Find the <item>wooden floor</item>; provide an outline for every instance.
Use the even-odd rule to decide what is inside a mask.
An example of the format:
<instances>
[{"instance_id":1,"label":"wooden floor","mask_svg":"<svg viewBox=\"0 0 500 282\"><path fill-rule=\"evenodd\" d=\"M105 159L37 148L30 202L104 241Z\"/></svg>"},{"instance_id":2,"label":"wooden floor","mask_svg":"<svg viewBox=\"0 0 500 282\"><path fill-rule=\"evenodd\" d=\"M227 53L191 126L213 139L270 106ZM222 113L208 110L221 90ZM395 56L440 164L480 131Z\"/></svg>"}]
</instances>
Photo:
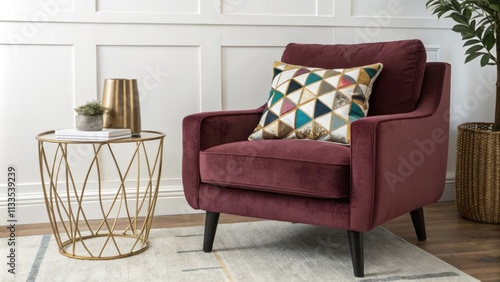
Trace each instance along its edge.
<instances>
[{"instance_id":1,"label":"wooden floor","mask_svg":"<svg viewBox=\"0 0 500 282\"><path fill-rule=\"evenodd\" d=\"M409 214L386 223L384 227L400 237L447 262L481 281L500 281L500 225L478 223L461 218L456 210L454 202L441 202L424 208L427 232L427 241L423 242L417 241ZM157 216L153 223L153 228L160 228L204 225L204 213L191 215ZM15 236L39 235L51 233L50 225L46 224L18 225ZM245 221L252 221L257 219L221 214L220 223L229 223ZM0 237L6 237L8 234L4 227L0 232Z\"/></svg>"}]
</instances>

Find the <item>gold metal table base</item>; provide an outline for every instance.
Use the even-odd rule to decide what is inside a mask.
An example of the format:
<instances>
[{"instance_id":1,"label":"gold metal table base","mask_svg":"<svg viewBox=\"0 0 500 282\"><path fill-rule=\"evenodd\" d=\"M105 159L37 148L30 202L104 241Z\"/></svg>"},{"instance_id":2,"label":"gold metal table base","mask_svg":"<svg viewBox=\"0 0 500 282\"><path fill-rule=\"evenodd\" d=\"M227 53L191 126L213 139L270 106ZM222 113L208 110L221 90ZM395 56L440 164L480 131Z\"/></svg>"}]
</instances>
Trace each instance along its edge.
<instances>
[{"instance_id":1,"label":"gold metal table base","mask_svg":"<svg viewBox=\"0 0 500 282\"><path fill-rule=\"evenodd\" d=\"M147 241L143 238L137 237L132 235L116 234L97 234L91 235L83 236L74 240L71 239L61 243L63 247L58 250L63 255L72 258L87 260L107 260L127 257L144 252L149 246ZM86 240L85 246L89 249L89 239L97 239L101 238L105 240L111 238L113 236L115 240L121 238L126 238L132 246L129 252L123 253L120 252L118 255L104 255L103 256L101 252L97 257L90 254L90 256L77 255L78 252L72 252L73 246L77 247L78 243L82 243L82 247L84 243L83 241ZM100 242L103 247L106 243ZM105 251L102 248L101 251Z\"/></svg>"},{"instance_id":2,"label":"gold metal table base","mask_svg":"<svg viewBox=\"0 0 500 282\"><path fill-rule=\"evenodd\" d=\"M141 136L109 141L69 140L59 140L55 138L54 131L38 134L40 171L47 212L60 253L71 258L90 260L104 260L128 257L145 251L149 245L149 234L155 210L161 176L164 133L152 131L141 131ZM90 146L92 154L89 159L90 163L82 181L77 181L71 158L71 149L76 146ZM118 189L104 189L103 178L104 169L102 163L107 153L110 163L119 179ZM120 168L119 156L114 147L126 143L130 143L133 151L130 161L124 168ZM89 220L89 205L97 205L91 201L98 202L101 220ZM97 195L89 196L86 190L93 185L97 190ZM55 144L55 148L49 153L45 143ZM133 179L133 165L137 166L135 179ZM96 176L96 181L90 176Z\"/></svg>"}]
</instances>

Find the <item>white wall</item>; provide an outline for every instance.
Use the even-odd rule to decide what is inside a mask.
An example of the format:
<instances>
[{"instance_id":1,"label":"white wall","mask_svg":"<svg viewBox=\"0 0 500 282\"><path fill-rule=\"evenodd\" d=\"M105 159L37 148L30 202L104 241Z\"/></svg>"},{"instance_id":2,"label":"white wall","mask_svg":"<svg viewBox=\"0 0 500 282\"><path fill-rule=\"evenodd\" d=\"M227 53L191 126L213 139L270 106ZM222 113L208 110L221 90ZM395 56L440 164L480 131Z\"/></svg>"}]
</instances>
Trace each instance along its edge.
<instances>
[{"instance_id":1,"label":"white wall","mask_svg":"<svg viewBox=\"0 0 500 282\"><path fill-rule=\"evenodd\" d=\"M453 65L452 90L452 117L447 189L447 199L452 198L455 154L456 126L463 121L491 121L493 114L494 68L478 68L478 62L463 66L463 50L459 35L449 31L452 23L446 20L437 21L425 8L425 1L395 0L386 1L338 0L162 0L20 0L16 1L0 0L0 131L2 135L0 146L0 207L0 226L6 222L7 165L14 164L18 169L17 207L19 223L47 222L39 175L36 134L45 130L74 126L73 107L87 101L100 98L104 79L112 77L133 77L140 81L143 129L155 129L166 133L163 176L156 214L173 214L193 212L184 201L181 183L181 119L191 113L210 110L254 108L264 103L268 94L272 62L279 59L285 45L290 42L317 43L354 43L419 38L427 47L430 61L446 61Z\"/></svg>"}]
</instances>

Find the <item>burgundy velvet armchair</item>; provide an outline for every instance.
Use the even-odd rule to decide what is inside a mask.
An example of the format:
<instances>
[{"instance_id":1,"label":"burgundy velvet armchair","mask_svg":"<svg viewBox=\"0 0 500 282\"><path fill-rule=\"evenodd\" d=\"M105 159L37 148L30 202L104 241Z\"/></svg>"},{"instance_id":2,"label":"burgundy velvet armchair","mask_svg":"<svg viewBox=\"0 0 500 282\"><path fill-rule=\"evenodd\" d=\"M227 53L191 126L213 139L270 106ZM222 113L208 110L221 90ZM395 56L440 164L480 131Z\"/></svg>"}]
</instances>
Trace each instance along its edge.
<instances>
[{"instance_id":1,"label":"burgundy velvet armchair","mask_svg":"<svg viewBox=\"0 0 500 282\"><path fill-rule=\"evenodd\" d=\"M444 190L447 158L449 125L450 65L443 63L426 63L426 49L419 40L403 40L403 41L341 45L288 44L280 61L291 64L324 68L346 68L381 62L384 67L373 87L368 116L351 123L351 146L343 146L335 143L311 140L247 140L261 118L264 106L253 110L206 112L186 116L183 121L183 156L182 173L185 196L192 208L207 211L203 249L206 253L211 251L220 213L316 225L347 230L355 276L364 277L363 246L363 234L388 221L406 213L410 213L418 240L426 240L423 207L439 200Z\"/></svg>"}]
</instances>

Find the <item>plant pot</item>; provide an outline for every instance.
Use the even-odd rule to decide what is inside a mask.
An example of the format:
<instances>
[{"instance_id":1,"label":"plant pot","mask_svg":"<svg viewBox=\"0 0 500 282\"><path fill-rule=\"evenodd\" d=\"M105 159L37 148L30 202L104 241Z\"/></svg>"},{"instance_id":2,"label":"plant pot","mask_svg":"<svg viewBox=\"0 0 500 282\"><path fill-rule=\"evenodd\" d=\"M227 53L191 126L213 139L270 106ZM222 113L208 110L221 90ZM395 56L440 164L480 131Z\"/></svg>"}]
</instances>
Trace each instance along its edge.
<instances>
[{"instance_id":1,"label":"plant pot","mask_svg":"<svg viewBox=\"0 0 500 282\"><path fill-rule=\"evenodd\" d=\"M457 209L463 217L476 221L486 223L500 223L500 132L492 132L493 123L465 123L458 126L456 172L456 183L455 192Z\"/></svg>"},{"instance_id":2,"label":"plant pot","mask_svg":"<svg viewBox=\"0 0 500 282\"><path fill-rule=\"evenodd\" d=\"M75 126L78 130L85 131L99 131L103 129L103 116L101 115L91 116L77 115L75 121Z\"/></svg>"}]
</instances>

